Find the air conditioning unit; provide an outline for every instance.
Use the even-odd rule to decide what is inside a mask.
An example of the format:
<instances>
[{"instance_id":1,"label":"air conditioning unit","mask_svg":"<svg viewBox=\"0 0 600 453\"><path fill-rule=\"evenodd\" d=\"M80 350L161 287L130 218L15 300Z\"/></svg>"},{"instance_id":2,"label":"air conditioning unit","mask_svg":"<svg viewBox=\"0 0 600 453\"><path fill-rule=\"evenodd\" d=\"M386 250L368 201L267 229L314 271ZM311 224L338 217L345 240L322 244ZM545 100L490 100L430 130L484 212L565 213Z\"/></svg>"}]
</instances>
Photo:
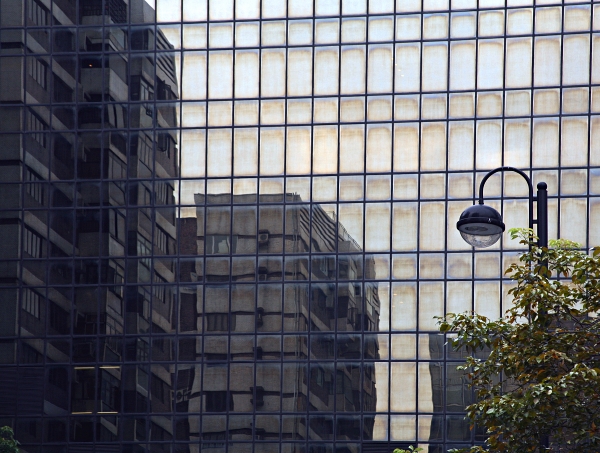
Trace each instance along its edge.
<instances>
[{"instance_id":1,"label":"air conditioning unit","mask_svg":"<svg viewBox=\"0 0 600 453\"><path fill-rule=\"evenodd\" d=\"M258 236L258 243L261 245L267 244L269 240L269 231L267 230L260 230Z\"/></svg>"},{"instance_id":2,"label":"air conditioning unit","mask_svg":"<svg viewBox=\"0 0 600 453\"><path fill-rule=\"evenodd\" d=\"M258 307L256 310L256 325L257 327L261 327L263 325L264 321L264 308L262 307Z\"/></svg>"},{"instance_id":3,"label":"air conditioning unit","mask_svg":"<svg viewBox=\"0 0 600 453\"><path fill-rule=\"evenodd\" d=\"M266 273L262 274L264 273L259 273L258 276L258 281L266 281L268 276Z\"/></svg>"}]
</instances>

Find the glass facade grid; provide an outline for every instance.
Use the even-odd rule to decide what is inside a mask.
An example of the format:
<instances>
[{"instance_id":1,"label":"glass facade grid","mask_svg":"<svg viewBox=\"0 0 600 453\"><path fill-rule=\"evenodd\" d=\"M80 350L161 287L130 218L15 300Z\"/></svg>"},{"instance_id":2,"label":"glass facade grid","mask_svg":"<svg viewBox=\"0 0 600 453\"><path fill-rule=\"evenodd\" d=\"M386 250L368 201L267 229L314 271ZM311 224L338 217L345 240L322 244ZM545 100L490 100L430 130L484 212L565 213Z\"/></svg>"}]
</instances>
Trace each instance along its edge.
<instances>
[{"instance_id":1,"label":"glass facade grid","mask_svg":"<svg viewBox=\"0 0 600 453\"><path fill-rule=\"evenodd\" d=\"M455 367L464 357L445 348L446 338L438 333L434 316L472 310L496 318L511 303L503 270L518 257L519 247L506 236L488 250L471 250L453 227L463 209L472 204L483 175L497 166L512 165L549 184L549 237L567 237L587 247L600 244L595 222L600 217L598 24L596 2L541 0L314 0L6 0L0 6L0 232L0 298L4 311L0 326L0 423L12 426L25 451L133 451L382 452L414 443L433 453L484 441L485 435L464 421L464 409L474 397ZM510 227L528 225L526 185L514 174L490 178L485 195Z\"/></svg>"}]
</instances>

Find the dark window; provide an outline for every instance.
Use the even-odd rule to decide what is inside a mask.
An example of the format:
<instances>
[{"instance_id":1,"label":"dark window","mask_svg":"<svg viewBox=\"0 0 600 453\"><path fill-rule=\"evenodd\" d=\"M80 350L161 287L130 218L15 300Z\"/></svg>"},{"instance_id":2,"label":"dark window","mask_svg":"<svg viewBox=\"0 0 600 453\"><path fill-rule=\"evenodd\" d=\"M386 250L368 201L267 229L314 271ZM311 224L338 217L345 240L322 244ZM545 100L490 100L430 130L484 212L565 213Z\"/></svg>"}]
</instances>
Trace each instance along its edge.
<instances>
[{"instance_id":1,"label":"dark window","mask_svg":"<svg viewBox=\"0 0 600 453\"><path fill-rule=\"evenodd\" d=\"M233 410L233 401L229 396L227 391L209 391L205 393L205 410L208 412L224 412L228 410Z\"/></svg>"},{"instance_id":2,"label":"dark window","mask_svg":"<svg viewBox=\"0 0 600 453\"><path fill-rule=\"evenodd\" d=\"M202 436L203 443L202 446L203 449L212 448L225 448L226 432L213 432L211 433L203 433Z\"/></svg>"},{"instance_id":3,"label":"dark window","mask_svg":"<svg viewBox=\"0 0 600 453\"><path fill-rule=\"evenodd\" d=\"M53 77L54 81L53 88L54 89L53 93L53 97L55 102L73 102L73 89L68 86L61 78L54 74Z\"/></svg>"},{"instance_id":4,"label":"dark window","mask_svg":"<svg viewBox=\"0 0 600 453\"><path fill-rule=\"evenodd\" d=\"M66 391L68 390L68 374L65 368L59 367L61 368L53 368L49 369L48 374L48 382L52 385Z\"/></svg>"},{"instance_id":5,"label":"dark window","mask_svg":"<svg viewBox=\"0 0 600 453\"><path fill-rule=\"evenodd\" d=\"M26 115L27 121L27 126L29 131L34 133L30 136L43 147L45 148L47 144L47 134L45 133L48 129L48 125L39 117L30 110L28 110Z\"/></svg>"},{"instance_id":6,"label":"dark window","mask_svg":"<svg viewBox=\"0 0 600 453\"><path fill-rule=\"evenodd\" d=\"M43 239L40 235L33 231L28 228L24 228L24 233L23 248L26 253L31 257L36 258L41 258L43 254L42 249L44 243Z\"/></svg>"},{"instance_id":7,"label":"dark window","mask_svg":"<svg viewBox=\"0 0 600 453\"><path fill-rule=\"evenodd\" d=\"M28 66L28 70L29 76L39 84L43 89L47 89L47 81L48 65L44 62L38 58L31 58Z\"/></svg>"},{"instance_id":8,"label":"dark window","mask_svg":"<svg viewBox=\"0 0 600 453\"><path fill-rule=\"evenodd\" d=\"M151 440L154 441L167 441L171 439L172 437L170 433L166 430L155 423L151 423L150 430L151 428Z\"/></svg>"},{"instance_id":9,"label":"dark window","mask_svg":"<svg viewBox=\"0 0 600 453\"><path fill-rule=\"evenodd\" d=\"M59 52L69 52L74 50L74 35L72 31L66 30L61 30L59 29L54 31L54 51Z\"/></svg>"},{"instance_id":10,"label":"dark window","mask_svg":"<svg viewBox=\"0 0 600 453\"><path fill-rule=\"evenodd\" d=\"M150 257L152 253L152 243L142 236L138 234L137 249L137 256L144 257L141 261L147 268L151 268L151 259Z\"/></svg>"},{"instance_id":11,"label":"dark window","mask_svg":"<svg viewBox=\"0 0 600 453\"><path fill-rule=\"evenodd\" d=\"M21 348L21 358L20 363L42 363L42 354L28 344L22 343Z\"/></svg>"},{"instance_id":12,"label":"dark window","mask_svg":"<svg viewBox=\"0 0 600 453\"><path fill-rule=\"evenodd\" d=\"M49 11L37 0L28 0L27 4L28 10L28 16L35 26L45 26L49 25L48 21L49 17Z\"/></svg>"},{"instance_id":13,"label":"dark window","mask_svg":"<svg viewBox=\"0 0 600 453\"><path fill-rule=\"evenodd\" d=\"M47 420L47 427L46 431L47 441L52 442L58 442L66 440L66 425L63 421L53 420L49 419L51 420Z\"/></svg>"},{"instance_id":14,"label":"dark window","mask_svg":"<svg viewBox=\"0 0 600 453\"><path fill-rule=\"evenodd\" d=\"M44 196L45 190L42 178L36 173L29 168L27 166L25 169L25 181L30 183L26 185L26 193L31 196L34 200L43 205L44 203Z\"/></svg>"},{"instance_id":15,"label":"dark window","mask_svg":"<svg viewBox=\"0 0 600 453\"><path fill-rule=\"evenodd\" d=\"M166 389L166 383L156 376L152 374L151 385L151 390L152 396L161 402L165 404L167 397L168 389Z\"/></svg>"},{"instance_id":16,"label":"dark window","mask_svg":"<svg viewBox=\"0 0 600 453\"><path fill-rule=\"evenodd\" d=\"M101 380L100 385L100 397L102 405L99 412L110 412L117 411L120 405L119 390L119 380L108 372L107 370L102 370L100 376Z\"/></svg>"},{"instance_id":17,"label":"dark window","mask_svg":"<svg viewBox=\"0 0 600 453\"><path fill-rule=\"evenodd\" d=\"M48 306L49 310L49 323L51 328L60 334L69 334L70 328L70 317L69 312L65 310L60 307L54 302L50 301Z\"/></svg>"},{"instance_id":18,"label":"dark window","mask_svg":"<svg viewBox=\"0 0 600 453\"><path fill-rule=\"evenodd\" d=\"M165 254L169 254L174 253L170 246L171 244L170 237L161 227L155 226L155 244L159 250Z\"/></svg>"},{"instance_id":19,"label":"dark window","mask_svg":"<svg viewBox=\"0 0 600 453\"><path fill-rule=\"evenodd\" d=\"M172 184L165 182L160 182L158 180L155 184L156 198L156 204L165 205L174 204L174 199L173 195L174 193L174 188Z\"/></svg>"},{"instance_id":20,"label":"dark window","mask_svg":"<svg viewBox=\"0 0 600 453\"><path fill-rule=\"evenodd\" d=\"M176 99L176 97L172 90L171 85L167 84L164 81L160 80L158 81L157 98L157 99L162 100L171 100Z\"/></svg>"},{"instance_id":21,"label":"dark window","mask_svg":"<svg viewBox=\"0 0 600 453\"><path fill-rule=\"evenodd\" d=\"M73 157L72 154L72 147L71 143L62 136L59 135L54 137L53 149L54 157L59 161L67 165L72 164Z\"/></svg>"},{"instance_id":22,"label":"dark window","mask_svg":"<svg viewBox=\"0 0 600 453\"><path fill-rule=\"evenodd\" d=\"M171 157L171 155L175 148L175 139L167 132L157 132L157 149L167 155L167 157Z\"/></svg>"},{"instance_id":23,"label":"dark window","mask_svg":"<svg viewBox=\"0 0 600 453\"><path fill-rule=\"evenodd\" d=\"M227 330L235 331L236 318L234 313L210 313L205 315L207 320L207 331L229 331ZM231 326L229 326L229 320L231 317Z\"/></svg>"},{"instance_id":24,"label":"dark window","mask_svg":"<svg viewBox=\"0 0 600 453\"><path fill-rule=\"evenodd\" d=\"M119 210L109 210L109 231L111 235L122 243L125 243L126 233L125 215Z\"/></svg>"}]
</instances>

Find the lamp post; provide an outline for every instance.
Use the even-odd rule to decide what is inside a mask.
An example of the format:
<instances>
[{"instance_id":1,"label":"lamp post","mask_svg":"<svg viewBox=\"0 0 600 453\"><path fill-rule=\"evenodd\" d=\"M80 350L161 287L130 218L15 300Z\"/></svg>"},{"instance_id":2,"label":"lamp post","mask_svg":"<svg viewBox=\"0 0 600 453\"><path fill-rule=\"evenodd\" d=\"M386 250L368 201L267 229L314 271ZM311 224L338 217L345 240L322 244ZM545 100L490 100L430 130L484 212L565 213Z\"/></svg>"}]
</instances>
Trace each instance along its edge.
<instances>
[{"instance_id":1,"label":"lamp post","mask_svg":"<svg viewBox=\"0 0 600 453\"><path fill-rule=\"evenodd\" d=\"M527 181L529 192L529 228L533 230L533 225L537 223L538 247L548 247L548 219L547 196L547 185L544 181L537 184L537 197L533 197L533 185L531 179L521 170L508 166L504 166L489 171L480 183L478 204L472 206L463 211L457 224L457 228L465 241L476 248L486 248L497 242L505 229L500 213L493 208L484 204L483 199L483 192L484 186L489 177L498 172L510 171L515 172L522 176ZM549 435L540 435L540 446L544 451L549 449ZM537 219L533 219L533 204L537 200Z\"/></svg>"},{"instance_id":2,"label":"lamp post","mask_svg":"<svg viewBox=\"0 0 600 453\"><path fill-rule=\"evenodd\" d=\"M493 208L484 204L483 192L484 186L489 177L498 172L512 171L522 176L527 181L529 192L529 228L532 229L534 224L537 224L538 246L547 248L548 242L548 219L547 196L547 185L544 181L537 184L537 197L533 196L533 185L531 179L522 171L516 168L508 166L503 166L490 171L485 176L481 182L479 189L479 202L463 211L457 224L457 228L465 241L476 248L486 248L497 242L505 229L501 214ZM537 219L533 218L534 202L537 201Z\"/></svg>"}]
</instances>

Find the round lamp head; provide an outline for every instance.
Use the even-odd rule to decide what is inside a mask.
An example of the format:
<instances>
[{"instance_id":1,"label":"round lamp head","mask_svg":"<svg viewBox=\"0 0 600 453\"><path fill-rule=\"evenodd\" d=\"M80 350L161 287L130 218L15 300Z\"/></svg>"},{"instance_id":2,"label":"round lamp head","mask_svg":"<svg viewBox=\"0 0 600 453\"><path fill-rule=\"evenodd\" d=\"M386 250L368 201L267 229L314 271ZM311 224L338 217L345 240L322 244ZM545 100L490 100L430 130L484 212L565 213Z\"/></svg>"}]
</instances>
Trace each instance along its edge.
<instances>
[{"instance_id":1,"label":"round lamp head","mask_svg":"<svg viewBox=\"0 0 600 453\"><path fill-rule=\"evenodd\" d=\"M491 246L499 240L505 228L501 215L494 208L481 204L476 204L466 209L461 215L456 227L465 241L476 248L483 248Z\"/></svg>"}]
</instances>

